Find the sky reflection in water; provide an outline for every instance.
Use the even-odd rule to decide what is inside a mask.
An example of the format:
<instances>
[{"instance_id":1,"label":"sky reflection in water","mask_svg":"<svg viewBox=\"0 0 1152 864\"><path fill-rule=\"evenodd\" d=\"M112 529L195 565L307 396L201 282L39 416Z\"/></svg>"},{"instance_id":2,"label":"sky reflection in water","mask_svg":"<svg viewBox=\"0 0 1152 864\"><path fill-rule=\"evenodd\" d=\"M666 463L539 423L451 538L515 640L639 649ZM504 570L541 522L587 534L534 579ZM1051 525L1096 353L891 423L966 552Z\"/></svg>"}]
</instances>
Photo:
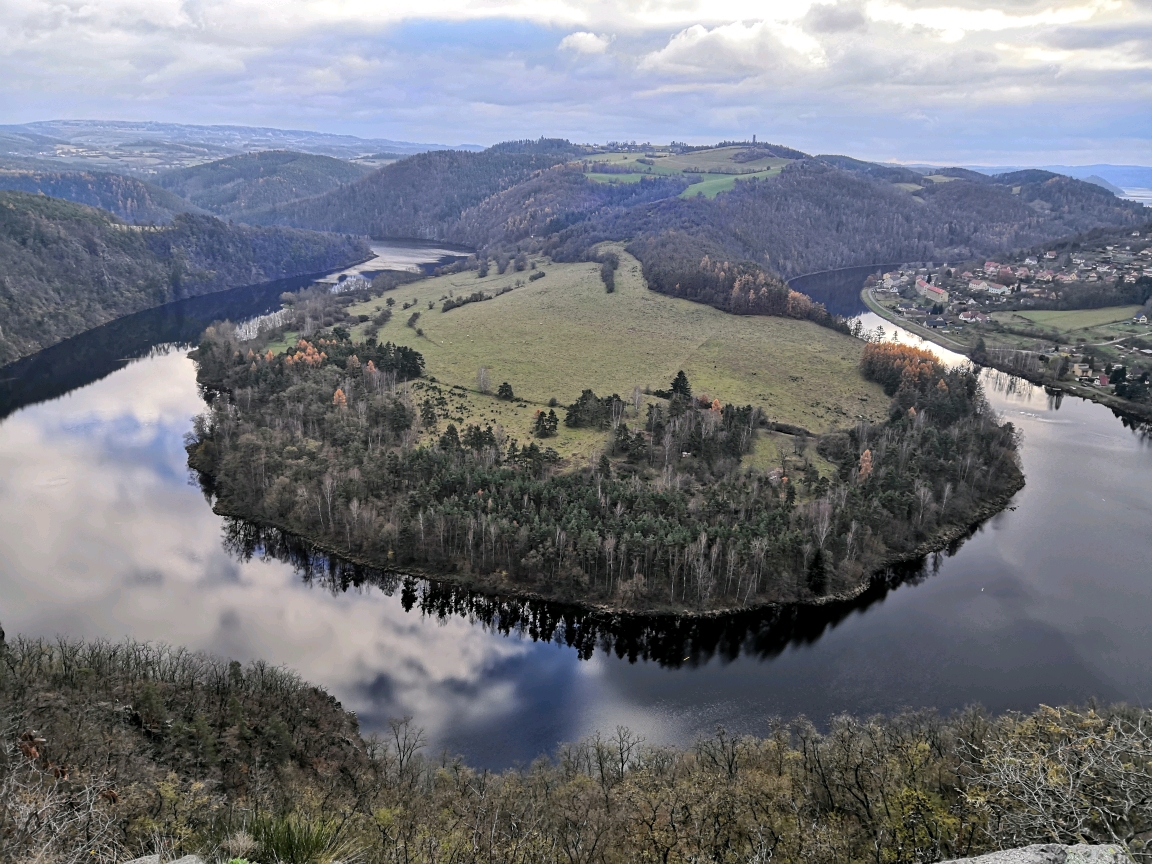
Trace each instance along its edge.
<instances>
[{"instance_id":1,"label":"sky reflection in water","mask_svg":"<svg viewBox=\"0 0 1152 864\"><path fill-rule=\"evenodd\" d=\"M1023 430L1027 485L1010 510L988 522L951 557L940 557L917 583L878 593L862 611L843 610L817 637L762 656L696 658L677 667L597 653L584 662L570 648L500 634L456 614L441 618L405 611L399 597L369 586L334 592L279 561L240 561L223 548L223 525L188 478L181 438L202 406L184 350L162 351L56 400L22 409L0 423L0 618L9 633L162 640L243 659L262 658L289 666L332 692L371 729L380 729L391 716L410 714L427 730L433 748L462 752L474 763L495 767L529 760L560 742L626 724L652 741L687 741L719 724L744 732L765 731L772 716L805 713L820 721L841 710L862 713L932 705L948 710L976 701L996 710L1095 697L1146 702L1152 697L1149 566L1152 555L1152 455L1142 439L1103 408L1070 398L1056 410L1042 391L992 378L987 389L994 405Z\"/></svg>"}]
</instances>

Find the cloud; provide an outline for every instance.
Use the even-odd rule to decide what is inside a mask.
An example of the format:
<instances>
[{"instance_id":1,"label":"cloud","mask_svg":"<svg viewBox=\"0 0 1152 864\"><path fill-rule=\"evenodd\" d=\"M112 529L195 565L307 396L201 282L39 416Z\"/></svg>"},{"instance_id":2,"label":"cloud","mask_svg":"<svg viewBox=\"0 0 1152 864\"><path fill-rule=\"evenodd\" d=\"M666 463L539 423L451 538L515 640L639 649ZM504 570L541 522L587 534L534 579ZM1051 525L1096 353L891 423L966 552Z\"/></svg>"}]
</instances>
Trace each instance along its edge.
<instances>
[{"instance_id":1,"label":"cloud","mask_svg":"<svg viewBox=\"0 0 1152 864\"><path fill-rule=\"evenodd\" d=\"M583 140L636 139L704 141L773 129L776 140L823 152L856 146L858 155L918 157L924 128L952 130L929 145L974 151L1036 147L1032 127L1061 130L1043 144L1076 149L1082 133L1094 148L1112 132L1085 128L1085 116L1126 128L1115 158L1152 162L1148 112L1137 107L1152 85L1146 62L1152 29L1152 0L838 0L775 2L760 0L648 0L642 4L595 0L427 0L274 3L269 0L6 0L0 38L0 123L72 116L291 126L409 140L493 141L555 133ZM1005 108L1014 112L1014 123L993 133L985 118Z\"/></svg>"},{"instance_id":2,"label":"cloud","mask_svg":"<svg viewBox=\"0 0 1152 864\"><path fill-rule=\"evenodd\" d=\"M561 40L559 48L585 54L605 54L613 39L585 31L570 33Z\"/></svg>"},{"instance_id":3,"label":"cloud","mask_svg":"<svg viewBox=\"0 0 1152 864\"><path fill-rule=\"evenodd\" d=\"M803 21L803 26L810 32L822 34L842 33L867 30L868 20L861 6L850 3L833 3L812 5Z\"/></svg>"},{"instance_id":4,"label":"cloud","mask_svg":"<svg viewBox=\"0 0 1152 864\"><path fill-rule=\"evenodd\" d=\"M675 34L663 48L649 53L640 60L639 67L644 70L668 73L684 76L733 78L778 69L798 59L819 67L825 60L823 49L815 39L794 25L765 21L737 22L709 29L701 25L694 25Z\"/></svg>"},{"instance_id":5,"label":"cloud","mask_svg":"<svg viewBox=\"0 0 1152 864\"><path fill-rule=\"evenodd\" d=\"M894 23L903 27L920 27L939 33L946 41L957 41L970 32L995 32L1044 26L1077 24L1089 21L1102 13L1119 9L1122 5L1120 0L1104 0L1078 5L1053 6L1032 12L1014 15L997 8L970 9L952 6L926 6L913 8L886 0L873 0L867 4L867 16L874 21Z\"/></svg>"}]
</instances>

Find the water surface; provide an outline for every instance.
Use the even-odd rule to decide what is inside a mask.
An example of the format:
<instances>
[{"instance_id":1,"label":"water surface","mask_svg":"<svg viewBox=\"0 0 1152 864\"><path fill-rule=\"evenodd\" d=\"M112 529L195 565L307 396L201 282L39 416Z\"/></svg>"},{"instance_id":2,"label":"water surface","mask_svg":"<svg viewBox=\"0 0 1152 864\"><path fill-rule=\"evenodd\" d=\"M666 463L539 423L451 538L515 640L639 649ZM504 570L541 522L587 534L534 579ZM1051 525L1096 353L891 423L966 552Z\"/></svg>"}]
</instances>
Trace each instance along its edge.
<instances>
[{"instance_id":1,"label":"water surface","mask_svg":"<svg viewBox=\"0 0 1152 864\"><path fill-rule=\"evenodd\" d=\"M737 731L762 732L773 715L891 712L906 706L951 710L977 701L996 711L1088 699L1152 702L1152 531L1152 454L1145 438L1103 407L1073 398L1057 399L1030 385L1000 376L987 377L990 401L1023 432L1023 461L1029 484L1005 510L954 551L846 606L743 618L712 629L593 635L577 648L489 625L491 609L459 599L414 596L399 583L353 585L315 573L308 579L291 562L239 555L186 469L182 438L202 406L186 347L190 317L160 310L117 323L118 330L79 337L52 363L34 357L0 381L0 403L9 406L0 426L0 619L8 633L163 640L244 660L257 657L290 666L336 695L372 731L391 717L411 714L427 731L433 748L461 752L474 764L496 767L529 760L560 742L626 724L652 741L687 742L719 723ZM254 314L258 304L237 295L238 306ZM650 645L630 659L628 645Z\"/></svg>"}]
</instances>

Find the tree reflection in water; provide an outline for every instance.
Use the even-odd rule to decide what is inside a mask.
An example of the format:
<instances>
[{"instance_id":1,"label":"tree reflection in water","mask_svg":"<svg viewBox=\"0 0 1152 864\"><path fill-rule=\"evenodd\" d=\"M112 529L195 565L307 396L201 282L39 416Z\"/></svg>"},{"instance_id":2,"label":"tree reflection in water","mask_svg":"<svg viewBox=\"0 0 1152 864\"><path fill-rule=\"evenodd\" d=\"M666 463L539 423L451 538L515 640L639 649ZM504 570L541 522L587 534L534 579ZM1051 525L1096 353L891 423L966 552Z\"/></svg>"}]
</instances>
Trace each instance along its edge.
<instances>
[{"instance_id":1,"label":"tree reflection in water","mask_svg":"<svg viewBox=\"0 0 1152 864\"><path fill-rule=\"evenodd\" d=\"M938 572L944 557L952 557L975 529L940 553L889 568L875 576L867 589L855 598L814 605L775 606L708 616L625 615L548 601L484 594L451 582L418 578L399 572L376 569L321 552L306 540L278 529L261 527L241 519L224 519L224 547L241 561L274 559L291 564L306 584L337 593L370 586L392 597L399 589L403 608L443 620L457 615L503 635L557 643L573 649L581 660L591 659L598 650L633 663L641 660L669 668L702 665L715 657L727 663L743 655L766 660L777 656L789 647L813 644L848 617L883 601L889 593L902 585L917 585Z\"/></svg>"}]
</instances>

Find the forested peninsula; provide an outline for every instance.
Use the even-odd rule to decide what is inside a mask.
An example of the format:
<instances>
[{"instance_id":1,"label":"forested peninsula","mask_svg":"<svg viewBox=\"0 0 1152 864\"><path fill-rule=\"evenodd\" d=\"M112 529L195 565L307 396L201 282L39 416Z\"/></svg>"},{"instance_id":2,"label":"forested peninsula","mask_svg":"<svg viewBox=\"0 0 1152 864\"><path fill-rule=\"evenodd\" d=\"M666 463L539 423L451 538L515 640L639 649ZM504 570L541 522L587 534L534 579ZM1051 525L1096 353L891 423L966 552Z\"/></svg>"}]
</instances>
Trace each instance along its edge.
<instances>
[{"instance_id":1,"label":"forested peninsula","mask_svg":"<svg viewBox=\"0 0 1152 864\"><path fill-rule=\"evenodd\" d=\"M242 343L231 324L210 328L193 355L211 409L197 420L188 441L189 465L199 472L218 512L295 533L341 556L385 569L450 579L489 593L540 597L619 611L694 614L773 603L816 602L861 591L877 568L942 547L1003 506L1022 483L1014 429L990 411L975 373L967 368L947 369L924 350L889 344L866 344L860 370L892 399L887 415L818 436L815 449L831 470L822 473L800 452L772 467L741 464L773 421L761 408L699 397L683 372L665 389L624 399L595 391L596 381L574 382L571 402L538 408L531 439L517 440L493 425L441 426L437 406L456 390L426 375L424 357L412 347L353 336L343 325L320 329L273 352L269 333ZM564 460L547 443L560 425L601 431L604 446L599 460ZM481 381L477 399L516 399L506 381L492 395ZM297 307L298 317L322 314Z\"/></svg>"},{"instance_id":2,"label":"forested peninsula","mask_svg":"<svg viewBox=\"0 0 1152 864\"><path fill-rule=\"evenodd\" d=\"M230 225L216 218L185 213L175 215L167 226L129 225L106 211L46 196L12 191L0 193L0 362L7 363L116 318L179 299L292 276L323 272L364 259L371 253L362 240L346 236L280 228L254 228Z\"/></svg>"}]
</instances>

